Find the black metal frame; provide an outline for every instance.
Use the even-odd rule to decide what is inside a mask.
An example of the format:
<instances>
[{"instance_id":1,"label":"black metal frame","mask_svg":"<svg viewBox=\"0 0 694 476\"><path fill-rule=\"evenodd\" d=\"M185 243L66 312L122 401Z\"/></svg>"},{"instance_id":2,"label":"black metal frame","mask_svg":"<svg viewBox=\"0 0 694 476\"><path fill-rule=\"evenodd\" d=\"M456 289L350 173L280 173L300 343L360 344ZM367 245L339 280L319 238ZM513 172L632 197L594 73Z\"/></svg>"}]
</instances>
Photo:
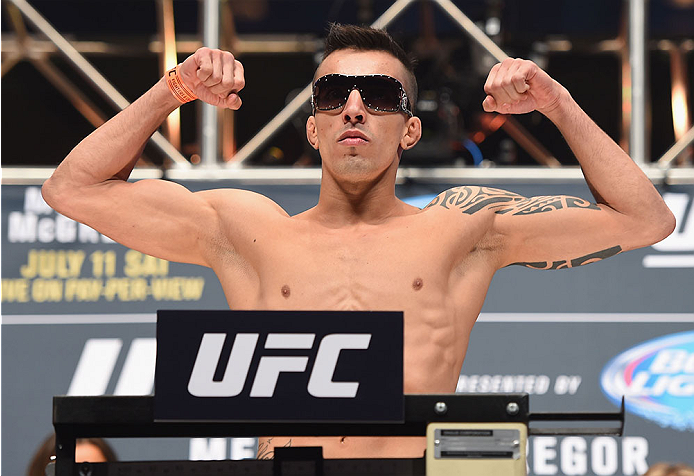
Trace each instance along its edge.
<instances>
[{"instance_id":1,"label":"black metal frame","mask_svg":"<svg viewBox=\"0 0 694 476\"><path fill-rule=\"evenodd\" d=\"M624 405L619 413L530 413L528 394L483 394L465 395L445 394L441 395L405 395L405 415L403 423L315 422L310 421L285 423L238 421L196 421L192 422L170 421L155 421L153 417L154 398L150 396L99 396L93 397L55 396L53 400L53 422L56 433L56 476L76 476L82 474L106 474L108 463L94 464L74 464L76 438L91 437L253 437L258 435L299 436L424 436L429 422L515 422L527 425L534 421L549 422L573 422L608 421L618 422L619 426L608 428L530 428L529 435L602 434L622 435L624 423ZM177 464L181 472L190 465L212 462L146 462L150 469L156 465L167 468ZM415 459L404 462L415 468L423 469L423 462ZM257 461L254 465L268 469L266 462L277 469L277 463ZM219 464L239 464L236 460ZM396 464L396 460L383 460ZM117 463L123 465L136 463Z\"/></svg>"}]
</instances>

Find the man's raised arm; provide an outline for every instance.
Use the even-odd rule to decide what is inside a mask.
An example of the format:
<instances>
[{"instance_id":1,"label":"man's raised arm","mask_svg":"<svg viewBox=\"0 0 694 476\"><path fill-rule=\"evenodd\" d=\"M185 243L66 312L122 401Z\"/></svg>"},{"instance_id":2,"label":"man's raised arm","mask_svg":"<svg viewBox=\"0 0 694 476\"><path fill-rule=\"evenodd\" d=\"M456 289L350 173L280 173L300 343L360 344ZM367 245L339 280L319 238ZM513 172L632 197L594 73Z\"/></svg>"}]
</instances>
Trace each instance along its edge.
<instances>
[{"instance_id":1,"label":"man's raised arm","mask_svg":"<svg viewBox=\"0 0 694 476\"><path fill-rule=\"evenodd\" d=\"M163 78L146 93L79 143L68 155L44 184L42 189L45 200L52 208L69 217L89 225L122 244L165 259L209 265L205 247L212 242L219 244L220 225L215 205L220 193L213 192L191 193L180 185L160 180L144 180L129 184L127 180L147 141L170 113L182 104L167 86L166 78ZM181 63L178 71L185 87L202 100L212 105L236 109L240 107L241 101L237 93L244 85L243 67L230 53L202 48Z\"/></svg>"},{"instance_id":2,"label":"man's raised arm","mask_svg":"<svg viewBox=\"0 0 694 476\"><path fill-rule=\"evenodd\" d=\"M499 190L479 189L469 192L477 197L466 202L477 204L477 209L488 208L495 211L493 229L501 244L498 266L514 264L541 269L554 269L578 266L602 259L627 250L650 245L663 239L675 229L675 218L647 177L623 150L592 121L573 99L567 90L531 61L516 59L508 59L492 68L485 86L486 98L482 104L486 111L507 114L525 113L537 110L545 115L558 127L577 158L597 205L578 198L565 196L525 197ZM459 200L464 212L469 213L474 209Z\"/></svg>"}]
</instances>

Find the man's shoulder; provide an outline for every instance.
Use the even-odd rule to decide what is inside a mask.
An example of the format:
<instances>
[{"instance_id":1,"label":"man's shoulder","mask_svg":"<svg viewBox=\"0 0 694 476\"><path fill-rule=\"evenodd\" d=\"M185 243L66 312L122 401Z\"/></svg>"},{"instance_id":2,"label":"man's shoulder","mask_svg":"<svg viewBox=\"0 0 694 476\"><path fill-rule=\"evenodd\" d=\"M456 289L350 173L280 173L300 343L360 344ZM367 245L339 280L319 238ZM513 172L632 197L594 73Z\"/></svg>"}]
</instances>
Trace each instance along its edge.
<instances>
[{"instance_id":1,"label":"man's shoulder","mask_svg":"<svg viewBox=\"0 0 694 476\"><path fill-rule=\"evenodd\" d=\"M249 190L226 188L218 188L196 192L209 203L219 213L225 215L229 213L240 214L247 215L245 214L288 216L285 210L278 204L268 197L259 193Z\"/></svg>"}]
</instances>

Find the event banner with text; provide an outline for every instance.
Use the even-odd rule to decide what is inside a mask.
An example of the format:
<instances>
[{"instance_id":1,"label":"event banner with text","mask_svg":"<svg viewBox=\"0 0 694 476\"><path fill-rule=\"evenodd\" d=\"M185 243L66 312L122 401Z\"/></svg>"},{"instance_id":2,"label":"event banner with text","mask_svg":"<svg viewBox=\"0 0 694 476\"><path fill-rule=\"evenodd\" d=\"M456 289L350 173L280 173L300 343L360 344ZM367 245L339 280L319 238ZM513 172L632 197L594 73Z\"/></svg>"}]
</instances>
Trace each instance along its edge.
<instances>
[{"instance_id":1,"label":"event banner with text","mask_svg":"<svg viewBox=\"0 0 694 476\"><path fill-rule=\"evenodd\" d=\"M660 243L578 268L544 271L515 266L502 269L495 275L474 331L456 390L463 393L528 392L532 411L616 411L621 395L626 397L626 437L531 437L528 461L530 475L637 475L658 461L694 463L694 282L694 186L679 185L659 189L678 221L676 232ZM42 200L39 186L5 185L2 194L2 474L23 474L34 450L51 429L51 399L53 395L141 395L153 393L154 381L156 311L160 309L229 309L216 275L208 268L165 261L125 247L51 210ZM255 457L256 440L243 438L115 439L110 441L123 460L172 459L215 459ZM319 196L317 185L247 185L231 182L184 182L190 190L224 187L248 188L272 198L292 216L315 205ZM570 195L591 199L587 186L578 184L496 184L490 185L526 195ZM395 190L399 197L420 208L435 196L456 184L427 184L410 181Z\"/></svg>"},{"instance_id":2,"label":"event banner with text","mask_svg":"<svg viewBox=\"0 0 694 476\"><path fill-rule=\"evenodd\" d=\"M42 199L39 187L5 187L3 191L2 297L3 315L26 314L50 314L139 312L161 308L199 308L203 304L217 308L226 305L216 278L208 268L179 265L126 248L86 226L69 219L50 209Z\"/></svg>"}]
</instances>

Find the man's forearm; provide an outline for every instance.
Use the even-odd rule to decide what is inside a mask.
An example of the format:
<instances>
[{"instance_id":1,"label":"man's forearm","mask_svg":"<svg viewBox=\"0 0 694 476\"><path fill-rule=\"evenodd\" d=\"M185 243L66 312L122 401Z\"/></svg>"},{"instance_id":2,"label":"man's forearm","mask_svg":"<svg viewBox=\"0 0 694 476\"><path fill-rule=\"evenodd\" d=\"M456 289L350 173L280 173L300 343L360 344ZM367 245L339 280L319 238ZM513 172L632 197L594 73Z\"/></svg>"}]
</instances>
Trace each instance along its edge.
<instances>
[{"instance_id":1,"label":"man's forearm","mask_svg":"<svg viewBox=\"0 0 694 476\"><path fill-rule=\"evenodd\" d=\"M598 202L608 206L624 215L656 225L660 224L667 225L672 221L672 215L654 186L634 161L603 131L599 128L571 97L565 89L553 110L543 112L558 127L580 163L586 179Z\"/></svg>"}]
</instances>

